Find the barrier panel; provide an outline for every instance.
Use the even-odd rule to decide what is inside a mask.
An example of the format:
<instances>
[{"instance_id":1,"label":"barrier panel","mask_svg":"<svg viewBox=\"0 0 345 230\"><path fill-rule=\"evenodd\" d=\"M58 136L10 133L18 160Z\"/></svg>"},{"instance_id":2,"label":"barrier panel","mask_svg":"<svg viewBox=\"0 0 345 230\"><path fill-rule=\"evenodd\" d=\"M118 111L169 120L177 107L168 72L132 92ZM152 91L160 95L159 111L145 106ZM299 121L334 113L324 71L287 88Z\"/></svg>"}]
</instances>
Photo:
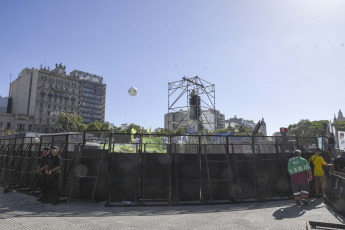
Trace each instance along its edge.
<instances>
[{"instance_id":1,"label":"barrier panel","mask_svg":"<svg viewBox=\"0 0 345 230\"><path fill-rule=\"evenodd\" d=\"M326 191L326 195L327 199L335 209L345 215L345 173L344 171L338 172L340 171L332 171L326 179L327 180L331 181L330 182L327 187Z\"/></svg>"},{"instance_id":2,"label":"barrier panel","mask_svg":"<svg viewBox=\"0 0 345 230\"><path fill-rule=\"evenodd\" d=\"M108 131L95 131L89 130L82 133L50 134L40 136L38 143L36 138L22 138L0 139L0 179L1 185L9 188L36 194L39 188L37 170L42 153L41 149L45 147L58 146L63 165L60 180L60 195L69 199L88 199L92 201L107 200L106 206L122 205L122 202L134 205L159 204L177 205L187 203L223 203L281 199L286 199L292 197L289 174L287 170L288 160L293 156L292 152L297 148L302 150L302 156L308 160L314 153L315 147L321 147L323 156L326 162L330 162L333 155L330 155L326 138L308 137L255 137L212 135L191 135L183 136L112 133ZM343 182L338 182L336 191L333 178L328 185L327 192L338 191ZM312 192L315 185L311 185Z\"/></svg>"},{"instance_id":3,"label":"barrier panel","mask_svg":"<svg viewBox=\"0 0 345 230\"><path fill-rule=\"evenodd\" d=\"M195 201L199 202L202 201L200 193L201 193L201 173L200 150L200 136L190 136L186 137L178 136L171 136L171 146L170 146L172 157L172 167L173 171L172 178L172 200L177 204L182 201Z\"/></svg>"},{"instance_id":4,"label":"barrier panel","mask_svg":"<svg viewBox=\"0 0 345 230\"><path fill-rule=\"evenodd\" d=\"M108 198L106 206L112 206L118 204L113 202L120 202L125 201L137 203L139 202L139 192L140 162L140 154L141 150L140 141L140 135L118 134L110 133L110 157L109 161L108 192Z\"/></svg>"},{"instance_id":5,"label":"barrier panel","mask_svg":"<svg viewBox=\"0 0 345 230\"><path fill-rule=\"evenodd\" d=\"M68 174L71 179L71 184L66 184L66 190L69 189L69 201L72 198L87 199L94 201L107 200L108 190L107 184L109 152L107 147L109 142L109 131L85 131L84 135L81 139L74 136L68 138L70 140L68 149L70 150L74 149L75 157L74 166L73 164L72 172ZM84 144L79 142L84 140ZM74 139L74 143L70 142Z\"/></svg>"},{"instance_id":6,"label":"barrier panel","mask_svg":"<svg viewBox=\"0 0 345 230\"><path fill-rule=\"evenodd\" d=\"M226 136L203 136L202 139L201 149L202 175L202 200L206 202L223 201L235 201L235 188L234 188L236 181L235 177L235 173L230 163L230 153L229 148L228 141Z\"/></svg>"},{"instance_id":7,"label":"barrier panel","mask_svg":"<svg viewBox=\"0 0 345 230\"><path fill-rule=\"evenodd\" d=\"M141 149L142 149L140 165L141 176L140 177L140 203L144 204L153 201L158 202L162 201L166 202L171 203L171 155L169 147L170 145L170 138L166 136L154 135L141 135Z\"/></svg>"}]
</instances>

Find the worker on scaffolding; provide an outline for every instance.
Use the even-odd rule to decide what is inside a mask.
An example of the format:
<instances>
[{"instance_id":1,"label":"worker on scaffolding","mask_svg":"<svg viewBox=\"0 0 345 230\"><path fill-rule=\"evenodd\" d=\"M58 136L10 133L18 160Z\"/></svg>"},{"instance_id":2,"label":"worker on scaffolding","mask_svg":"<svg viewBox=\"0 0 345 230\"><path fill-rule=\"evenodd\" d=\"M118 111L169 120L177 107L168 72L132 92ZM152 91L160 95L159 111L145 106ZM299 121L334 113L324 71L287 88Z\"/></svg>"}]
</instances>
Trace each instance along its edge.
<instances>
[{"instance_id":1,"label":"worker on scaffolding","mask_svg":"<svg viewBox=\"0 0 345 230\"><path fill-rule=\"evenodd\" d=\"M291 185L292 191L294 195L296 204L298 205L302 204L303 205L308 205L308 198L310 189L309 187L309 183L312 179L312 174L310 166L307 161L303 158L301 156L301 151L297 149L297 150L294 151L294 157L290 158L288 162L288 170L290 174L291 178Z\"/></svg>"},{"instance_id":2,"label":"worker on scaffolding","mask_svg":"<svg viewBox=\"0 0 345 230\"><path fill-rule=\"evenodd\" d=\"M47 178L46 169L48 166L48 161L50 148L46 147L42 149L43 155L41 158L37 172L37 173L39 176L38 182L42 193L42 197L37 201L41 201L41 203L45 202L48 198L47 189Z\"/></svg>"}]
</instances>

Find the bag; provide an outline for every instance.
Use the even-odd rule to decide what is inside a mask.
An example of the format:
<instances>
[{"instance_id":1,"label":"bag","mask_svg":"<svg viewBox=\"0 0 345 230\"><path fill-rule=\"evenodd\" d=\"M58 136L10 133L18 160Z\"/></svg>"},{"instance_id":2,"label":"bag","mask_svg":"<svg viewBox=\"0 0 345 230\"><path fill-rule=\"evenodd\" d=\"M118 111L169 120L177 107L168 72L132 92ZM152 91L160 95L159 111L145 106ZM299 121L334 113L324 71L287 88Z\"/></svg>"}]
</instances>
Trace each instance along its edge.
<instances>
[{"instance_id":1,"label":"bag","mask_svg":"<svg viewBox=\"0 0 345 230\"><path fill-rule=\"evenodd\" d=\"M309 163L312 173L313 176L314 174L314 164L313 163L317 157L316 155L314 159L312 162L310 157L309 162Z\"/></svg>"}]
</instances>

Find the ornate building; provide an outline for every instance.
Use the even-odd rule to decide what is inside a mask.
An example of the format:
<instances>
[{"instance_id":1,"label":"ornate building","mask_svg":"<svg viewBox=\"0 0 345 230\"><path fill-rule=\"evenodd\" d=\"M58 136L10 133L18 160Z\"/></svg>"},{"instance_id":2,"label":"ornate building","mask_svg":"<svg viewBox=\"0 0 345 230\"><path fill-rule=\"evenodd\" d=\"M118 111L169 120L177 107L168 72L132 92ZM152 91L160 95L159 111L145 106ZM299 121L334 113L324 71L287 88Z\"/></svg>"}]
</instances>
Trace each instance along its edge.
<instances>
[{"instance_id":1,"label":"ornate building","mask_svg":"<svg viewBox=\"0 0 345 230\"><path fill-rule=\"evenodd\" d=\"M33 126L30 131L39 132L51 132L57 123L58 115L60 112L77 114L83 117L84 123L89 123L95 121L104 122L105 108L105 84L102 84L102 92L89 90L86 94L85 85L89 84L94 85L93 79L88 79L82 78L73 72L69 75L66 74L66 67L61 64L55 64L55 69L44 68L36 69L27 69L22 70L17 79L10 84L8 112L12 114L18 114L25 115L33 119ZM89 116L83 109L88 107L83 105L83 101L89 101L91 105L94 101L92 97L101 98L96 102L100 104L100 109L97 113L97 116ZM103 78L99 77L98 81L103 81ZM25 131L29 129L24 127Z\"/></svg>"},{"instance_id":2,"label":"ornate building","mask_svg":"<svg viewBox=\"0 0 345 230\"><path fill-rule=\"evenodd\" d=\"M345 119L341 110L339 108L338 117L336 117L335 113L334 115L334 121L345 121Z\"/></svg>"}]
</instances>

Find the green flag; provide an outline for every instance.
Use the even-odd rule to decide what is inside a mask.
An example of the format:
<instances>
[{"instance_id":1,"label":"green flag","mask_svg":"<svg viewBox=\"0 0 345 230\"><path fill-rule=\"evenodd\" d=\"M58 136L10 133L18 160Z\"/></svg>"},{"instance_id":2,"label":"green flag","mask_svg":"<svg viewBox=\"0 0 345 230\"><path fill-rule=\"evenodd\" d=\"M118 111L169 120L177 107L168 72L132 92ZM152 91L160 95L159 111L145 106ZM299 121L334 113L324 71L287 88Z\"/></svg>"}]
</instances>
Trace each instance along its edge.
<instances>
[{"instance_id":1,"label":"green flag","mask_svg":"<svg viewBox=\"0 0 345 230\"><path fill-rule=\"evenodd\" d=\"M133 128L131 130L131 135L132 133L131 138L132 144L134 141L134 134L138 132Z\"/></svg>"},{"instance_id":2,"label":"green flag","mask_svg":"<svg viewBox=\"0 0 345 230\"><path fill-rule=\"evenodd\" d=\"M150 134L151 134L151 126L147 129L147 133Z\"/></svg>"}]
</instances>

